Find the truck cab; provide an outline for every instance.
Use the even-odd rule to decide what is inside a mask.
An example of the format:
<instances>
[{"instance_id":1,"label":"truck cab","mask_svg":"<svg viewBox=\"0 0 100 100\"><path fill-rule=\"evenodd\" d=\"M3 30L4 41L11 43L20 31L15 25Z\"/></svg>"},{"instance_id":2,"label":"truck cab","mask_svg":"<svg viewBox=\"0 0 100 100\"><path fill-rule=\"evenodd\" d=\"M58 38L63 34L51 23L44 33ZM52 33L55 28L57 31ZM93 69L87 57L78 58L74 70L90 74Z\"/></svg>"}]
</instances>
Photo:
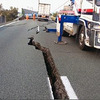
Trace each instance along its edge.
<instances>
[{"instance_id":1,"label":"truck cab","mask_svg":"<svg viewBox=\"0 0 100 100\"><path fill-rule=\"evenodd\" d=\"M75 13L76 14L71 16L79 16L79 23L77 24L71 23L67 23L67 22L63 24L63 30L64 34L69 34L70 37L70 35L74 36L75 35L77 40L79 41L79 45L80 49L84 50L88 48L86 47L93 47L99 49L100 49L100 0L71 0L72 2L73 10Z\"/></svg>"}]
</instances>

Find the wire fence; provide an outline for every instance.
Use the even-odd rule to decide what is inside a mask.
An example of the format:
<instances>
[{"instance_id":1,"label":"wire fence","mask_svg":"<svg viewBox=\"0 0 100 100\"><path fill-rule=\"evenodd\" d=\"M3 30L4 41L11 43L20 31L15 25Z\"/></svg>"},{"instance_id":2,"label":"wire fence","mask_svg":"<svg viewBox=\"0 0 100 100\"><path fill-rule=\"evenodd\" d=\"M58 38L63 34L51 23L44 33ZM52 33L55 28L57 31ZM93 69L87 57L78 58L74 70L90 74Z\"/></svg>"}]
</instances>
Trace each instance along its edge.
<instances>
[{"instance_id":1,"label":"wire fence","mask_svg":"<svg viewBox=\"0 0 100 100\"><path fill-rule=\"evenodd\" d=\"M3 23L7 22L6 21L6 17L4 16L0 16L0 24Z\"/></svg>"}]
</instances>

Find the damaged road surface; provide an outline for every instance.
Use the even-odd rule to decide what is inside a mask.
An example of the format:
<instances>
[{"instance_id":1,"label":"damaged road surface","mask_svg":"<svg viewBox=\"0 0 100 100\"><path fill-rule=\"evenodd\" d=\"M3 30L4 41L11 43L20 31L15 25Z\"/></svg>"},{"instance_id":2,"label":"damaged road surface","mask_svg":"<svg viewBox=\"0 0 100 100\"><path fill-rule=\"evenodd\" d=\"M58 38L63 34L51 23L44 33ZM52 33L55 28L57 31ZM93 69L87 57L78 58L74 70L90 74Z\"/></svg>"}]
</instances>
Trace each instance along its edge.
<instances>
[{"instance_id":1,"label":"damaged road surface","mask_svg":"<svg viewBox=\"0 0 100 100\"><path fill-rule=\"evenodd\" d=\"M34 50L33 47L28 46L27 43L28 42L27 39L28 35L27 31L29 27L36 26L37 24L37 22L31 23L33 21L31 20L27 23L27 21L25 20L13 24L8 27L7 26L5 27L0 28L0 99L14 100L14 99L18 100L22 99L33 99L37 100L36 99L40 100L41 99L46 100L51 98L50 95L50 90L48 84L47 77L48 77L44 61L42 53L39 51ZM24 23L25 23L27 24L23 24Z\"/></svg>"},{"instance_id":2,"label":"damaged road surface","mask_svg":"<svg viewBox=\"0 0 100 100\"><path fill-rule=\"evenodd\" d=\"M69 98L66 91L65 92L65 88L60 78L60 76L56 67L53 59L49 49L45 47L41 46L41 44L37 42L34 41L34 37L30 37L29 39L31 40L29 41L28 45L32 45L36 47L35 48L41 51L42 51L45 63L47 71L49 78L51 84L54 97L54 99L65 99L69 100Z\"/></svg>"},{"instance_id":3,"label":"damaged road surface","mask_svg":"<svg viewBox=\"0 0 100 100\"><path fill-rule=\"evenodd\" d=\"M62 41L66 41L69 43L66 45L60 45L53 43L58 39L55 33L53 32L49 33L44 31L45 26L48 28L55 28L56 25L53 23L49 24L48 22L42 22L35 20L36 21L30 20L23 20L16 23L13 23L9 25L1 27L0 30L0 99L14 100L15 99L19 100L20 99L33 99L38 100L36 99L41 99L45 100L52 99L51 92L49 88L49 83L51 83L51 86L54 98L65 98L69 99L73 100L77 100L78 99L73 99L73 94L75 91L76 96L80 99L85 100L99 100L100 98L100 50L94 49L93 49L89 51L83 51L79 49L78 45L75 41L75 38L71 37L62 37ZM38 41L39 43L35 42L39 47L35 47L37 50L35 50L33 46L31 46L27 45L28 41L28 37L32 36L33 34L35 38L35 41ZM40 45L42 48L41 44L42 45L47 48L47 52L49 47L50 51L50 52L46 54L39 50ZM60 85L64 82L65 89L66 89L68 96L66 94L64 89ZM70 90L69 87L72 87L74 91L73 93L68 92ZM36 34L37 28L38 25L40 29L38 34ZM61 76L61 80L59 80L59 73ZM52 54L53 55L48 57L48 54ZM52 69L51 65L56 66ZM53 62L50 65L49 62ZM48 82L48 78L49 80L51 82ZM50 25L45 25L48 24ZM75 95L74 96L76 98Z\"/></svg>"}]
</instances>

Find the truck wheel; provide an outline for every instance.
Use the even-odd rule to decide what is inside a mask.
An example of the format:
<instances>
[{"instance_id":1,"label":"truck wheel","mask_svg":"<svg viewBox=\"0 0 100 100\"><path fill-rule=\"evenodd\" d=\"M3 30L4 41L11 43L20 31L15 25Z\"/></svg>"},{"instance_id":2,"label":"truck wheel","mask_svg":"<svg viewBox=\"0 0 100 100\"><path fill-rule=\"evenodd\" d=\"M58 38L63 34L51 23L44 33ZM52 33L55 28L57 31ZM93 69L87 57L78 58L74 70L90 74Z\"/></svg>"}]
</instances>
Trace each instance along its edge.
<instances>
[{"instance_id":1,"label":"truck wheel","mask_svg":"<svg viewBox=\"0 0 100 100\"><path fill-rule=\"evenodd\" d=\"M79 46L81 50L86 50L87 48L86 44L85 46L85 40L84 42L85 36L84 32L85 34L84 27L82 27L79 34Z\"/></svg>"},{"instance_id":2,"label":"truck wheel","mask_svg":"<svg viewBox=\"0 0 100 100\"><path fill-rule=\"evenodd\" d=\"M64 29L63 32L62 36L68 37L69 35Z\"/></svg>"}]
</instances>

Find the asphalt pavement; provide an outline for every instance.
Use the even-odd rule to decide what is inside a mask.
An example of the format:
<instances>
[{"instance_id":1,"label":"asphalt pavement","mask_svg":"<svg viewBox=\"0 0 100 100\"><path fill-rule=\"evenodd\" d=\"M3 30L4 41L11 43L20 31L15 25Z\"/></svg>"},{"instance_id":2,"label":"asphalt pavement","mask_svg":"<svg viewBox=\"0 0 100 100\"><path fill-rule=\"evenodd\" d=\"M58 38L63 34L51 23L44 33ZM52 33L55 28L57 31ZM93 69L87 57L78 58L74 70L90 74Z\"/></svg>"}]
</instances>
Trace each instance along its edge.
<instances>
[{"instance_id":1,"label":"asphalt pavement","mask_svg":"<svg viewBox=\"0 0 100 100\"><path fill-rule=\"evenodd\" d=\"M36 23L32 23L25 20L23 21L17 22L13 24L0 28L0 99L5 99L10 100L17 99L46 99L50 98L50 92L48 83L47 79L48 75L47 74L45 65L44 60L42 54L42 52L40 51L35 50L34 47L28 45L28 36L30 36L28 32L28 29L32 27L34 27L34 25L38 25Z\"/></svg>"},{"instance_id":2,"label":"asphalt pavement","mask_svg":"<svg viewBox=\"0 0 100 100\"><path fill-rule=\"evenodd\" d=\"M61 76L67 76L75 92L79 99L83 99L90 100L88 99L99 100L100 98L100 94L99 96L100 90L100 63L99 65L100 59L100 50L94 49L92 49L88 51L84 51L80 50L78 44L73 37L62 37L62 41L65 41L69 44L65 45L61 45L53 43L58 40L56 33L52 32L47 32L43 31L45 26L49 28L56 28L56 24L51 22L42 22L30 20L24 20L14 24L1 28L0 29L0 92L0 98L7 99L50 99L50 92L47 80L47 73L43 57L41 51L36 50L33 46L29 46L27 45L28 41L28 37L34 35L34 40L37 42L41 43L41 45L46 47L50 49L52 55L55 62L57 68ZM36 32L37 28L33 28L37 26L38 24L40 27L40 31L37 35Z\"/></svg>"},{"instance_id":3,"label":"asphalt pavement","mask_svg":"<svg viewBox=\"0 0 100 100\"><path fill-rule=\"evenodd\" d=\"M38 41L44 46L50 49L52 55L55 62L57 68L61 76L67 76L76 94L79 99L87 99L87 100L91 99L96 100L100 99L100 94L99 96L100 90L100 56L100 50L94 49L92 48L88 51L84 51L80 50L79 46L74 37L62 37L62 41L66 41L67 43L67 45L63 45L55 44L54 40L55 41L58 41L58 37L57 37L56 33L52 32L48 33L49 32L44 32L42 28L40 28L41 30L39 34L35 36L36 41ZM56 28L56 24L52 23L48 25L45 26L48 28Z\"/></svg>"}]
</instances>

